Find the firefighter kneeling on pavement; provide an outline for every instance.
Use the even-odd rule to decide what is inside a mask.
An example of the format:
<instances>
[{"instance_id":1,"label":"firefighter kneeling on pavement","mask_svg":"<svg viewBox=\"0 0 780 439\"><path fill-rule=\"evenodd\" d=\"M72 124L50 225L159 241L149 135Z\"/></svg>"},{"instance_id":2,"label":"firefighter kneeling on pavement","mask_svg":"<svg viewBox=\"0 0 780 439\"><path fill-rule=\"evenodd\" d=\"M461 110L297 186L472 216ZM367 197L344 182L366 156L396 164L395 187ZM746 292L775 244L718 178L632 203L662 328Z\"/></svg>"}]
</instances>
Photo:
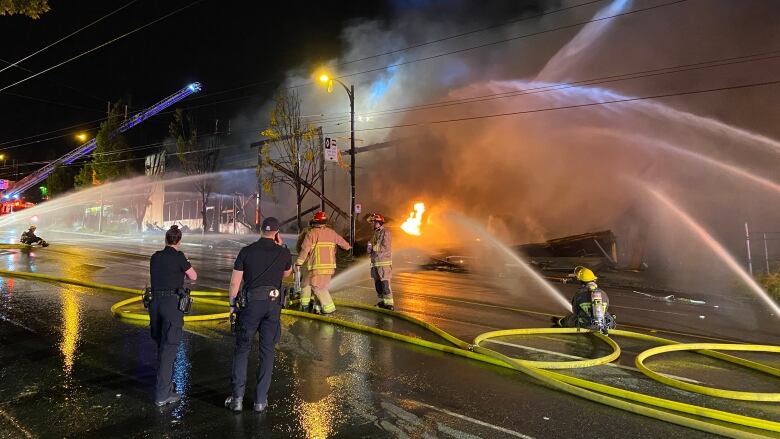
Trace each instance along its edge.
<instances>
[{"instance_id":1,"label":"firefighter kneeling on pavement","mask_svg":"<svg viewBox=\"0 0 780 439\"><path fill-rule=\"evenodd\" d=\"M300 271L302 265L308 260L308 273L302 289L300 301L302 310L325 314L333 313L336 309L328 290L331 279L336 269L336 245L346 251L351 249L349 243L335 231L326 225L327 219L325 212L320 211L315 213L311 223L311 227L304 239L296 263L296 270ZM312 304L312 291L319 302Z\"/></svg>"},{"instance_id":2,"label":"firefighter kneeling on pavement","mask_svg":"<svg viewBox=\"0 0 780 439\"><path fill-rule=\"evenodd\" d=\"M367 247L371 262L371 276L374 281L375 287L379 300L377 304L378 307L389 310L394 310L394 305L390 282L392 275L392 248L390 232L384 227L385 219L381 214L373 213L368 216L367 221L372 224L374 231L373 235Z\"/></svg>"}]
</instances>

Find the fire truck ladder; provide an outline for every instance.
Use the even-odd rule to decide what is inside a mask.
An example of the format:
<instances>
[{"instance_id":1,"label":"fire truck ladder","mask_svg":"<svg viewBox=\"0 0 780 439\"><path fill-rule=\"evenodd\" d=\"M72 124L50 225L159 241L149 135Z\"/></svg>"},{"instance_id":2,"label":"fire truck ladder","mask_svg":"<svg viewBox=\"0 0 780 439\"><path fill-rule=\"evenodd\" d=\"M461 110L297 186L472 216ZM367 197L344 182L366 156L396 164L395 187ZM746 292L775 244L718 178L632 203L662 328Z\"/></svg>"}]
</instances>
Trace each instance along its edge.
<instances>
[{"instance_id":1,"label":"fire truck ladder","mask_svg":"<svg viewBox=\"0 0 780 439\"><path fill-rule=\"evenodd\" d=\"M67 154L51 162L20 180L11 188L6 193L3 197L5 199L20 195L27 190L38 184L49 176L58 166L71 164L76 160L92 152L97 146L95 137ZM145 110L138 113L125 122L113 133L114 135L122 133L134 127L167 108L195 93L201 91L201 83L194 82L166 98L149 107Z\"/></svg>"}]
</instances>

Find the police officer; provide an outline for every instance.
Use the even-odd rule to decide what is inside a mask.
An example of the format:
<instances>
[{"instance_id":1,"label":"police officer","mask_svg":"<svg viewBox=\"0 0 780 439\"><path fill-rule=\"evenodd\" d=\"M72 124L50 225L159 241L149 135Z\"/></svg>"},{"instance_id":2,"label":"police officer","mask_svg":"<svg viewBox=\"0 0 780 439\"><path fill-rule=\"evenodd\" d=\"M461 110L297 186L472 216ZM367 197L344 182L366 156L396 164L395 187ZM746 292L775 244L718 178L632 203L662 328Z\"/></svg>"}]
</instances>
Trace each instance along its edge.
<instances>
[{"instance_id":1,"label":"police officer","mask_svg":"<svg viewBox=\"0 0 780 439\"><path fill-rule=\"evenodd\" d=\"M155 389L155 404L159 407L178 401L181 397L176 393L172 379L174 362L182 335L183 321L184 312L180 310L180 297L184 292L184 281L185 277L193 281L197 279L197 273L185 256L178 248L182 235L177 225L173 225L165 234L166 247L152 255L150 261L151 289L151 301L149 305L149 310L151 334L158 346L158 364Z\"/></svg>"},{"instance_id":2,"label":"police officer","mask_svg":"<svg viewBox=\"0 0 780 439\"><path fill-rule=\"evenodd\" d=\"M245 391L248 357L256 331L260 333L260 358L254 402L254 410L261 413L267 406L267 395L270 385L275 352L274 348L281 334L280 318L282 306L281 283L283 278L292 272L292 264L291 253L283 244L278 232L280 224L276 218L267 217L261 225L262 238L240 250L235 262L230 284L230 291L231 314L237 313L236 344L234 354L231 382L232 386L232 394L225 400L225 406L232 411L242 411ZM241 310L236 307L239 287L243 281L241 293L246 299L245 305Z\"/></svg>"}]
</instances>

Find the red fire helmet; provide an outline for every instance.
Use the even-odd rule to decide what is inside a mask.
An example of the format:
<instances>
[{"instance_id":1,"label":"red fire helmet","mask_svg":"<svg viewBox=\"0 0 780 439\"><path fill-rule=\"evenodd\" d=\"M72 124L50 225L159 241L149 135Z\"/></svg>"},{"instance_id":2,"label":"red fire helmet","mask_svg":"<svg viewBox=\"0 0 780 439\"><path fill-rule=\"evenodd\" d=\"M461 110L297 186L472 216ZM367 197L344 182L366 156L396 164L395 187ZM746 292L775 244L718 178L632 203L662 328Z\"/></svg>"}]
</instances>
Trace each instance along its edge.
<instances>
[{"instance_id":1,"label":"red fire helmet","mask_svg":"<svg viewBox=\"0 0 780 439\"><path fill-rule=\"evenodd\" d=\"M327 214L323 211L316 211L313 217L313 221L320 223L323 223L327 221Z\"/></svg>"}]
</instances>

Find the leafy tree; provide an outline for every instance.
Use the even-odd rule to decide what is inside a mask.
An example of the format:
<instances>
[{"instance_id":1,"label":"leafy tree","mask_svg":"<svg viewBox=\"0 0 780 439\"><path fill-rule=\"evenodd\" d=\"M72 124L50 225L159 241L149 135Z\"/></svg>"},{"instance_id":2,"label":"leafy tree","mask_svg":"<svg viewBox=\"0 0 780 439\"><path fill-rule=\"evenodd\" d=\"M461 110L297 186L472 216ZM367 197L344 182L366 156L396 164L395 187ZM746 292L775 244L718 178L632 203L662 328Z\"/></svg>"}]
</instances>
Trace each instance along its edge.
<instances>
[{"instance_id":1,"label":"leafy tree","mask_svg":"<svg viewBox=\"0 0 780 439\"><path fill-rule=\"evenodd\" d=\"M62 166L58 166L45 180L45 185L48 190L49 196L53 197L64 193L73 188L74 184L74 177L72 172L66 167Z\"/></svg>"},{"instance_id":2,"label":"leafy tree","mask_svg":"<svg viewBox=\"0 0 780 439\"><path fill-rule=\"evenodd\" d=\"M133 172L130 164L131 154L127 151L128 145L124 136L114 134L123 121L120 110L120 103L111 107L107 120L102 123L96 137L96 149L91 153L92 160L83 166L75 179L75 187L81 187L97 185L124 177Z\"/></svg>"},{"instance_id":3,"label":"leafy tree","mask_svg":"<svg viewBox=\"0 0 780 439\"><path fill-rule=\"evenodd\" d=\"M215 171L220 149L218 138L214 136L204 140L199 138L197 127L190 114L178 108L174 113L173 121L169 124L169 133L176 140L177 156L186 174L190 176L199 175L203 177L195 180L195 186L200 195L202 203L202 225L204 233L209 230L207 214L207 205L213 189L213 181L210 175Z\"/></svg>"},{"instance_id":4,"label":"leafy tree","mask_svg":"<svg viewBox=\"0 0 780 439\"><path fill-rule=\"evenodd\" d=\"M50 8L47 0L0 0L0 16L9 15L21 14L33 19L39 19L41 14L48 12Z\"/></svg>"},{"instance_id":5,"label":"leafy tree","mask_svg":"<svg viewBox=\"0 0 780 439\"><path fill-rule=\"evenodd\" d=\"M302 230L301 215L302 203L309 191L308 187L312 187L319 180L322 156L319 130L313 125L304 123L301 114L301 99L295 90L282 89L274 96L275 105L271 113L268 127L260 133L269 140L260 148L260 163L257 174L264 192L274 195L274 185L280 183L288 186L294 191L296 203L296 214L298 230ZM271 172L264 172L267 168Z\"/></svg>"}]
</instances>

